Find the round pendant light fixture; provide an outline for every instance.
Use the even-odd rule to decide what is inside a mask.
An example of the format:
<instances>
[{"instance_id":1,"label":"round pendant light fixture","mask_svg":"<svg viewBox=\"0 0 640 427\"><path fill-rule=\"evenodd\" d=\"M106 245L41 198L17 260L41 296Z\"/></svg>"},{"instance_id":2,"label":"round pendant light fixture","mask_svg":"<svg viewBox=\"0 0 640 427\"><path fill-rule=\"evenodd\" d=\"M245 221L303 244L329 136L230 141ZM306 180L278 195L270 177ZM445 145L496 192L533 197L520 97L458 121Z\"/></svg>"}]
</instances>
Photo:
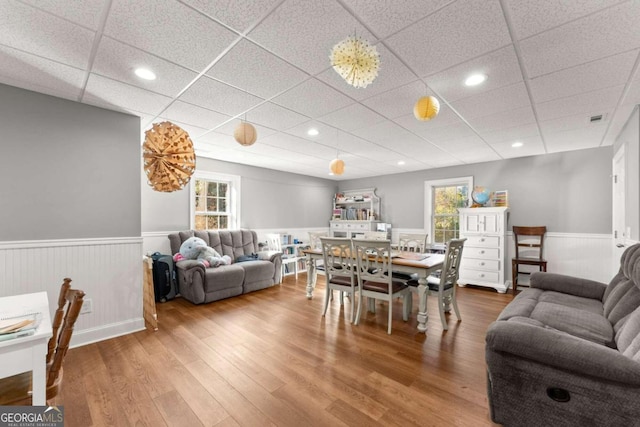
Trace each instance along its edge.
<instances>
[{"instance_id":1,"label":"round pendant light fixture","mask_svg":"<svg viewBox=\"0 0 640 427\"><path fill-rule=\"evenodd\" d=\"M257 138L257 132L254 126L242 120L234 130L234 139L240 144L244 146L251 146L256 142Z\"/></svg>"},{"instance_id":2,"label":"round pendant light fixture","mask_svg":"<svg viewBox=\"0 0 640 427\"><path fill-rule=\"evenodd\" d=\"M423 121L427 121L437 116L440 108L440 104L436 97L431 96L427 96L419 99L414 106L414 115L418 120Z\"/></svg>"},{"instance_id":3,"label":"round pendant light fixture","mask_svg":"<svg viewBox=\"0 0 640 427\"><path fill-rule=\"evenodd\" d=\"M343 174L345 169L345 165L344 161L338 158L335 159L330 162L330 168L331 172L335 175L341 175Z\"/></svg>"}]
</instances>

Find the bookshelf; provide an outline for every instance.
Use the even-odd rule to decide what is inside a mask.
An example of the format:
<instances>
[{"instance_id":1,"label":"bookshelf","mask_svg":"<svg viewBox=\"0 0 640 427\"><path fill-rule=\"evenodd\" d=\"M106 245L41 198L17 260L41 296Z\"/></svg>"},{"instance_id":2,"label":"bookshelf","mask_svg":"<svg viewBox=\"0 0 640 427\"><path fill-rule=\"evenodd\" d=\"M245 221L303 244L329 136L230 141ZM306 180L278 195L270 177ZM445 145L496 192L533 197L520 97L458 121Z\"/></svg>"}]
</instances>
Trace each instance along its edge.
<instances>
[{"instance_id":1,"label":"bookshelf","mask_svg":"<svg viewBox=\"0 0 640 427\"><path fill-rule=\"evenodd\" d=\"M380 222L380 199L375 193L375 188L349 190L337 193L334 197L333 204L333 209L330 224L331 235L334 237L345 237L350 238L355 237L367 231L376 231L376 223Z\"/></svg>"}]
</instances>

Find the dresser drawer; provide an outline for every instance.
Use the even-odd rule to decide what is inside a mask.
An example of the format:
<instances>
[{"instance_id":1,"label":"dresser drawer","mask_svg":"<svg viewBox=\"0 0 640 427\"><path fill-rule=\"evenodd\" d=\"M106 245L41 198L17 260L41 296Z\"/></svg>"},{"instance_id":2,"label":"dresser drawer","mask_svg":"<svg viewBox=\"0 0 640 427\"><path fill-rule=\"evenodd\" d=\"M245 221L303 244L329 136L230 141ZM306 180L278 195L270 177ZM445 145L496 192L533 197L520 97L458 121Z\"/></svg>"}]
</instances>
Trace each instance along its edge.
<instances>
[{"instance_id":1,"label":"dresser drawer","mask_svg":"<svg viewBox=\"0 0 640 427\"><path fill-rule=\"evenodd\" d=\"M461 263L461 267L465 269L473 269L493 271L500 271L500 263L498 260L469 258L463 256Z\"/></svg>"},{"instance_id":2,"label":"dresser drawer","mask_svg":"<svg viewBox=\"0 0 640 427\"><path fill-rule=\"evenodd\" d=\"M468 282L473 283L474 281L487 282L498 282L499 278L499 272L482 271L480 270L465 269L460 271L460 275L459 280L464 283Z\"/></svg>"},{"instance_id":3,"label":"dresser drawer","mask_svg":"<svg viewBox=\"0 0 640 427\"><path fill-rule=\"evenodd\" d=\"M497 260L500 258L500 250L497 248L482 248L468 247L465 245L463 252L463 259L468 258L490 259Z\"/></svg>"},{"instance_id":4,"label":"dresser drawer","mask_svg":"<svg viewBox=\"0 0 640 427\"><path fill-rule=\"evenodd\" d=\"M465 243L465 248L472 247L490 247L494 248L499 247L500 243L500 236L493 236L471 235L466 235L467 240Z\"/></svg>"}]
</instances>

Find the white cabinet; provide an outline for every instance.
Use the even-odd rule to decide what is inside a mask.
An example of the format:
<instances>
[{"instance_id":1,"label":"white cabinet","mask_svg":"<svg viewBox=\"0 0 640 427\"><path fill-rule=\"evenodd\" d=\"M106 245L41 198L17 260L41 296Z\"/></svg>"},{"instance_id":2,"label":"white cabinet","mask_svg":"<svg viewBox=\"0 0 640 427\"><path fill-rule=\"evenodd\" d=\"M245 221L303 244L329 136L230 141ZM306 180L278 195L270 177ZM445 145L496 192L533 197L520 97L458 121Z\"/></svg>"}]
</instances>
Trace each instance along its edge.
<instances>
[{"instance_id":1,"label":"white cabinet","mask_svg":"<svg viewBox=\"0 0 640 427\"><path fill-rule=\"evenodd\" d=\"M489 208L459 208L460 218L460 237L467 239L464 245L463 254L458 281L460 285L475 285L491 287L504 294L508 287L509 283L505 281L506 249L507 207L491 207Z\"/></svg>"},{"instance_id":2,"label":"white cabinet","mask_svg":"<svg viewBox=\"0 0 640 427\"><path fill-rule=\"evenodd\" d=\"M330 222L331 237L345 237L347 238L360 237L367 231L376 231L376 224L380 222L380 200L375 193L375 187L370 189L350 190L339 193L334 198L332 219Z\"/></svg>"}]
</instances>

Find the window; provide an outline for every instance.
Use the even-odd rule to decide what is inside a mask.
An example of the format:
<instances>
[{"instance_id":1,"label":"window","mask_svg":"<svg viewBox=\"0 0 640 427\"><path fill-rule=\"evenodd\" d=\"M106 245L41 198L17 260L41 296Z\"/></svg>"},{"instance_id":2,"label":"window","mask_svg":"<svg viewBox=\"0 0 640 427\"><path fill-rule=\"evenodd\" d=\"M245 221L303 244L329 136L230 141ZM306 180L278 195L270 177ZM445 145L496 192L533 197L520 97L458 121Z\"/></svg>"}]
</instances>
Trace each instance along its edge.
<instances>
[{"instance_id":1,"label":"window","mask_svg":"<svg viewBox=\"0 0 640 427\"><path fill-rule=\"evenodd\" d=\"M191 182L191 228L198 230L209 230L232 229L238 228L239 222L239 196L240 180L238 176L201 172L196 172Z\"/></svg>"},{"instance_id":2,"label":"window","mask_svg":"<svg viewBox=\"0 0 640 427\"><path fill-rule=\"evenodd\" d=\"M458 208L469 206L470 195L470 191L473 187L473 177L463 177L450 179L429 181L425 182L425 223L430 242L435 243L445 243L450 239L459 237L459 217Z\"/></svg>"}]
</instances>

